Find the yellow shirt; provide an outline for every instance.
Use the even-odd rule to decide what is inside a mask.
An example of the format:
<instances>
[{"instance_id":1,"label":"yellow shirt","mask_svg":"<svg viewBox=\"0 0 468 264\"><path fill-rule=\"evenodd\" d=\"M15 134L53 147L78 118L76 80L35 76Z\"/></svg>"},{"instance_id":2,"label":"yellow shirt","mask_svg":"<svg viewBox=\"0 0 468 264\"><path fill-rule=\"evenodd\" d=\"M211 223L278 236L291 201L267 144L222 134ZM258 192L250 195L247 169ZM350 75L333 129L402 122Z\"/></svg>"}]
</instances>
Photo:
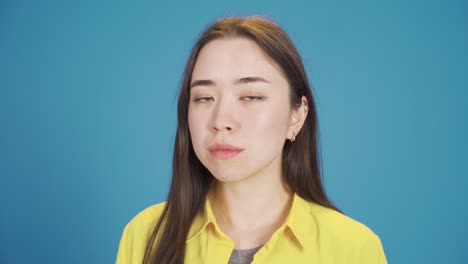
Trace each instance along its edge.
<instances>
[{"instance_id":1,"label":"yellow shirt","mask_svg":"<svg viewBox=\"0 0 468 264\"><path fill-rule=\"evenodd\" d=\"M270 239L254 256L252 263L287 263L342 264L387 264L386 258L379 238L368 227L334 210L306 201L295 193L291 209L283 225L272 235ZM207 198L203 211L196 216L187 236L185 262L191 264L216 264L227 263L234 248L234 243L228 236L223 233L217 224L208 199ZM146 246L146 242L163 210L165 203L160 203L147 208L132 219L124 229L120 243L116 261L117 264L142 263Z\"/></svg>"}]
</instances>

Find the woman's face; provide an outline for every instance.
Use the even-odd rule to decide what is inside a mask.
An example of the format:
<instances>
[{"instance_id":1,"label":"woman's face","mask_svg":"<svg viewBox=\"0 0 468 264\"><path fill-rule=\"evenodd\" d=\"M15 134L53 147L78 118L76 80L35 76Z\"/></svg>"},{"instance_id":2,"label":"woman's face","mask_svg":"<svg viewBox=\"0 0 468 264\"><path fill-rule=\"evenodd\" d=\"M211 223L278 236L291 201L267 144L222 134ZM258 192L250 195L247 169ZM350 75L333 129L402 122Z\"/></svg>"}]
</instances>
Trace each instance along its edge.
<instances>
[{"instance_id":1,"label":"woman's face","mask_svg":"<svg viewBox=\"0 0 468 264\"><path fill-rule=\"evenodd\" d=\"M191 82L190 100L188 114L189 128L195 153L204 166L221 182L234 182L261 175L268 177L279 174L281 170L282 151L285 140L290 136L292 131L290 126L294 118L290 107L288 82L280 71L252 40L244 38L217 39L208 43L200 52L192 73Z\"/></svg>"}]
</instances>

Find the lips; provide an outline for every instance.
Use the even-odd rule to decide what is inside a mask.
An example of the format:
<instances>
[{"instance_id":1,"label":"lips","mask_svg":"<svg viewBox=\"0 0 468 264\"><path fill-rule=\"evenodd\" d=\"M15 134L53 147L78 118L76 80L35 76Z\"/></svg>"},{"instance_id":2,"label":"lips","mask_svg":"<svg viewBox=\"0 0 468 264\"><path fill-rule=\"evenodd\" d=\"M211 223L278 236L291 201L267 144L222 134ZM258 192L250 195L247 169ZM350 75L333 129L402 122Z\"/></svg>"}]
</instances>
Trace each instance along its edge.
<instances>
[{"instance_id":1,"label":"lips","mask_svg":"<svg viewBox=\"0 0 468 264\"><path fill-rule=\"evenodd\" d=\"M222 160L226 160L231 158L237 155L243 151L245 149L240 148L227 144L212 144L208 149L211 155L218 159Z\"/></svg>"}]
</instances>

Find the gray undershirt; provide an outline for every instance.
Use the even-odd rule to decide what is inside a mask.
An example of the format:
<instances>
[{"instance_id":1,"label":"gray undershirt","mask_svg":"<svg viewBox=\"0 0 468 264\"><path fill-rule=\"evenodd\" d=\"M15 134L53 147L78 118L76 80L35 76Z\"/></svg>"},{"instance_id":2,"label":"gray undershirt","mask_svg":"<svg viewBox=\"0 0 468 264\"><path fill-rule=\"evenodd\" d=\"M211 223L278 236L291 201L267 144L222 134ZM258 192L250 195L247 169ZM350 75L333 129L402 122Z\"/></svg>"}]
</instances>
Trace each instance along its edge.
<instances>
[{"instance_id":1,"label":"gray undershirt","mask_svg":"<svg viewBox=\"0 0 468 264\"><path fill-rule=\"evenodd\" d=\"M250 264L252 261L255 254L262 246L260 246L255 248L242 250L234 249L228 262L228 264Z\"/></svg>"}]
</instances>

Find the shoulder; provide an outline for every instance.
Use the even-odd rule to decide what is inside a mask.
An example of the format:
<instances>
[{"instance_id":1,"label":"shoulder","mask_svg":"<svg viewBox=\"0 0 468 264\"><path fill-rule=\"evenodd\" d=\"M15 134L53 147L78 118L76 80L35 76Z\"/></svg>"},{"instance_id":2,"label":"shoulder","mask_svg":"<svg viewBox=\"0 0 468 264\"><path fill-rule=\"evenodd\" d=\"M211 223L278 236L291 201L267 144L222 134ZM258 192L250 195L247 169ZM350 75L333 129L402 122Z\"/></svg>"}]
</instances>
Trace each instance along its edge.
<instances>
[{"instance_id":1,"label":"shoulder","mask_svg":"<svg viewBox=\"0 0 468 264\"><path fill-rule=\"evenodd\" d=\"M376 236L372 230L364 224L342 213L332 209L315 204L311 204L309 210L317 225L318 229L333 238L344 243L360 244L366 241L372 237Z\"/></svg>"},{"instance_id":2,"label":"shoulder","mask_svg":"<svg viewBox=\"0 0 468 264\"><path fill-rule=\"evenodd\" d=\"M330 246L335 249L334 254L345 256L350 259L359 259L361 263L386 263L385 256L380 238L369 227L362 223L333 209L328 208L317 204L308 202L307 208L308 214L313 220L315 226L314 233L318 234L317 242L322 245Z\"/></svg>"},{"instance_id":3,"label":"shoulder","mask_svg":"<svg viewBox=\"0 0 468 264\"><path fill-rule=\"evenodd\" d=\"M158 221L161 216L163 211L166 204L166 202L160 202L162 203L155 204L148 207L139 212L139 213L130 220L126 227L126 229L144 229L148 227L149 226L153 227L153 223L154 224Z\"/></svg>"},{"instance_id":4,"label":"shoulder","mask_svg":"<svg viewBox=\"0 0 468 264\"><path fill-rule=\"evenodd\" d=\"M140 212L130 220L123 230L119 245L117 256L116 263L141 263L145 252L148 238L151 236L157 222L160 218L167 202L163 202L148 207Z\"/></svg>"},{"instance_id":5,"label":"shoulder","mask_svg":"<svg viewBox=\"0 0 468 264\"><path fill-rule=\"evenodd\" d=\"M312 242L322 250L327 251L322 253L329 255L339 262L348 263L356 263L365 264L376 263L385 264L387 262L380 238L368 227L362 223L333 209L328 208L311 202L306 202L303 207L305 215L304 216L311 220L309 227L310 232L307 240Z\"/></svg>"}]
</instances>

